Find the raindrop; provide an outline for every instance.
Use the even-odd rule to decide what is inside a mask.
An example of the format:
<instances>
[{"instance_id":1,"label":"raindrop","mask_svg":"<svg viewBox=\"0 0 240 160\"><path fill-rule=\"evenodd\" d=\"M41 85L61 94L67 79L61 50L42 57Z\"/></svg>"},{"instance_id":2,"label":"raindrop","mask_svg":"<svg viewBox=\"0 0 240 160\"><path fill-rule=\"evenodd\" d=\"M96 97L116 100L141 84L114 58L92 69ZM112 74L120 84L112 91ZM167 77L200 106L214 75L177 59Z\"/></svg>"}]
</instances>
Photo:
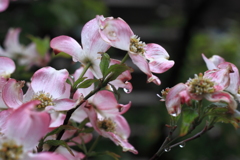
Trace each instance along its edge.
<instances>
[{"instance_id":1,"label":"raindrop","mask_svg":"<svg viewBox=\"0 0 240 160\"><path fill-rule=\"evenodd\" d=\"M126 88L123 88L124 92L126 93L130 93L130 90Z\"/></svg>"},{"instance_id":2,"label":"raindrop","mask_svg":"<svg viewBox=\"0 0 240 160\"><path fill-rule=\"evenodd\" d=\"M183 142L179 145L180 148L184 148L186 144L187 143Z\"/></svg>"},{"instance_id":3,"label":"raindrop","mask_svg":"<svg viewBox=\"0 0 240 160\"><path fill-rule=\"evenodd\" d=\"M158 97L162 99L162 96L160 94L156 94L157 96Z\"/></svg>"},{"instance_id":4,"label":"raindrop","mask_svg":"<svg viewBox=\"0 0 240 160\"><path fill-rule=\"evenodd\" d=\"M177 113L171 113L171 116L176 117L177 115Z\"/></svg>"},{"instance_id":5,"label":"raindrop","mask_svg":"<svg viewBox=\"0 0 240 160\"><path fill-rule=\"evenodd\" d=\"M172 150L170 149L172 148L168 147L163 150L166 152L170 152Z\"/></svg>"}]
</instances>

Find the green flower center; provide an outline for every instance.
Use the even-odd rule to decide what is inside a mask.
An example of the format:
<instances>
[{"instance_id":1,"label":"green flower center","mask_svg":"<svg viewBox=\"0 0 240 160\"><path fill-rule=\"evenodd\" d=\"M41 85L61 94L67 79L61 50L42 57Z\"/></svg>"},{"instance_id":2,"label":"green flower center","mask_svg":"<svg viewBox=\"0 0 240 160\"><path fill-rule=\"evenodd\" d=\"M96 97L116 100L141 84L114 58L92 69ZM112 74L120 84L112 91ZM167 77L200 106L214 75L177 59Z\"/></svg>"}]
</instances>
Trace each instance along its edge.
<instances>
[{"instance_id":1,"label":"green flower center","mask_svg":"<svg viewBox=\"0 0 240 160\"><path fill-rule=\"evenodd\" d=\"M196 74L194 79L190 79L188 82L188 86L190 87L190 93L192 93L197 95L201 95L205 94L212 93L215 91L214 86L214 81L213 83L210 79L204 78L203 78L202 74L199 74L199 76L197 75Z\"/></svg>"},{"instance_id":2,"label":"green flower center","mask_svg":"<svg viewBox=\"0 0 240 160\"><path fill-rule=\"evenodd\" d=\"M21 146L16 145L14 142L6 142L4 143L3 143L0 149L0 159L5 160L17 160L21 159L21 156L23 152L23 147Z\"/></svg>"},{"instance_id":3,"label":"green flower center","mask_svg":"<svg viewBox=\"0 0 240 160\"><path fill-rule=\"evenodd\" d=\"M144 47L147 45L143 42L139 40L141 39L135 35L133 35L130 40L130 48L129 48L131 52L139 54L142 54L143 55L145 51Z\"/></svg>"},{"instance_id":4,"label":"green flower center","mask_svg":"<svg viewBox=\"0 0 240 160\"><path fill-rule=\"evenodd\" d=\"M39 109L41 110L48 106L53 106L54 104L52 96L48 93L45 93L44 91L40 91L38 92L33 96L32 100L39 100L41 103L36 106L38 110Z\"/></svg>"},{"instance_id":5,"label":"green flower center","mask_svg":"<svg viewBox=\"0 0 240 160\"><path fill-rule=\"evenodd\" d=\"M114 132L115 130L116 125L110 118L106 118L106 119L101 120L103 121L99 121L98 120L97 125L100 129L102 129L107 132Z\"/></svg>"}]
</instances>

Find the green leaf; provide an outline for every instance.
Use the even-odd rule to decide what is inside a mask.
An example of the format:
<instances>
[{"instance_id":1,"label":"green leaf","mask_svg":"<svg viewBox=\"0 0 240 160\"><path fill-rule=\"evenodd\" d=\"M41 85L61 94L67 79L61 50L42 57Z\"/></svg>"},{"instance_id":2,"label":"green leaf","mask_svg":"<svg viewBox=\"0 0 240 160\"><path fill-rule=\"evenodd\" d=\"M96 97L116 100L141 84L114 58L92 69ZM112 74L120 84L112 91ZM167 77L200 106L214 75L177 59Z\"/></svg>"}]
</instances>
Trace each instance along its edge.
<instances>
[{"instance_id":1,"label":"green leaf","mask_svg":"<svg viewBox=\"0 0 240 160\"><path fill-rule=\"evenodd\" d=\"M94 83L100 80L97 79L88 79L84 81L77 86L77 88L88 88L89 87Z\"/></svg>"},{"instance_id":2,"label":"green leaf","mask_svg":"<svg viewBox=\"0 0 240 160\"><path fill-rule=\"evenodd\" d=\"M90 122L89 121L89 118L85 118L79 125L78 128L81 129L86 125L86 123Z\"/></svg>"},{"instance_id":3,"label":"green leaf","mask_svg":"<svg viewBox=\"0 0 240 160\"><path fill-rule=\"evenodd\" d=\"M42 39L38 37L35 37L31 35L27 36L36 44L36 49L38 53L42 56L44 56L48 51L50 47L49 45L50 43L50 39L49 37L45 37Z\"/></svg>"},{"instance_id":4,"label":"green leaf","mask_svg":"<svg viewBox=\"0 0 240 160\"><path fill-rule=\"evenodd\" d=\"M91 133L95 130L94 129L93 127L88 127L90 128L86 128L81 132L87 133Z\"/></svg>"},{"instance_id":5,"label":"green leaf","mask_svg":"<svg viewBox=\"0 0 240 160\"><path fill-rule=\"evenodd\" d=\"M103 77L105 77L110 63L110 57L107 53L103 53L101 58L100 67L101 71L103 75Z\"/></svg>"},{"instance_id":6,"label":"green leaf","mask_svg":"<svg viewBox=\"0 0 240 160\"><path fill-rule=\"evenodd\" d=\"M62 125L57 128L46 134L46 137L45 135L44 139L51 135L57 134L63 130L67 129L68 130L75 130L79 128L77 128L72 126L66 125Z\"/></svg>"},{"instance_id":7,"label":"green leaf","mask_svg":"<svg viewBox=\"0 0 240 160\"><path fill-rule=\"evenodd\" d=\"M187 108L183 110L182 113L182 121L180 131L180 136L183 136L187 134L189 130L189 129L194 121L198 116L198 112L195 110L191 108Z\"/></svg>"},{"instance_id":8,"label":"green leaf","mask_svg":"<svg viewBox=\"0 0 240 160\"><path fill-rule=\"evenodd\" d=\"M48 140L44 142L47 144L53 146L62 146L66 148L70 153L73 157L74 155L72 151L65 141L63 140Z\"/></svg>"},{"instance_id":9,"label":"green leaf","mask_svg":"<svg viewBox=\"0 0 240 160\"><path fill-rule=\"evenodd\" d=\"M109 81L115 80L120 74L127 70L130 70L130 67L129 67L124 64L113 64L115 65L111 65L108 70L106 74L107 75L109 75L108 80Z\"/></svg>"},{"instance_id":10,"label":"green leaf","mask_svg":"<svg viewBox=\"0 0 240 160\"><path fill-rule=\"evenodd\" d=\"M207 113L209 117L209 119L215 119L215 122L229 123L233 125L235 128L239 128L240 117L240 113L230 110L227 106L227 104L223 103L214 103L213 105L209 106L209 109Z\"/></svg>"},{"instance_id":11,"label":"green leaf","mask_svg":"<svg viewBox=\"0 0 240 160\"><path fill-rule=\"evenodd\" d=\"M78 79L74 82L73 87L74 88L76 88L76 86L87 78L88 77L83 77Z\"/></svg>"}]
</instances>

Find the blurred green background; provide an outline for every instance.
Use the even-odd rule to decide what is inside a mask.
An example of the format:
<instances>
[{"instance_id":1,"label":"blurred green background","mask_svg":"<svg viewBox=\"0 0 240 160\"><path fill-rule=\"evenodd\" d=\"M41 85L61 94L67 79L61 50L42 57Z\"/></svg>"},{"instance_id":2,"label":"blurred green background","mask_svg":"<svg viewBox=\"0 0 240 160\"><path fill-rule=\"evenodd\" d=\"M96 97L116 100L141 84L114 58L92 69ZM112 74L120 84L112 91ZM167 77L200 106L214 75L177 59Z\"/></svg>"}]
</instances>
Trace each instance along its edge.
<instances>
[{"instance_id":1,"label":"blurred green background","mask_svg":"<svg viewBox=\"0 0 240 160\"><path fill-rule=\"evenodd\" d=\"M130 124L132 132L129 141L139 152L138 156L131 153L123 153L120 147L115 146L110 140L102 138L95 151L102 151L106 149L120 155L122 160L147 160L157 151L167 134L165 126L170 120L164 105L156 95L163 89L167 87L171 87L180 82L185 82L199 72L203 72L207 69L200 54L204 53L208 58L215 54L222 56L222 57L240 67L240 33L240 1L236 0L167 0L86 0L19 0L17 1L11 1L8 9L0 14L0 35L1 43L3 43L7 30L11 27L18 27L22 28L20 39L21 43L27 44L31 41L26 36L30 34L42 38L46 36L53 38L60 35L67 35L72 37L81 43L81 29L86 22L92 19L97 15L120 17L126 21L130 26L135 34L147 43L157 43L161 45L168 51L171 60L175 61L175 66L165 73L158 75L162 82L161 86L156 86L153 84L146 84L146 76L137 69L131 62L127 62L135 71L132 76L133 92L129 94L122 93L120 103L126 103L132 100L132 108L124 115ZM162 159L173 160L240 160L240 131L227 124L218 124L208 133L195 140L188 142L184 148L173 148L170 152L163 154ZM72 74L73 72L71 58L56 57L48 64L58 69L63 68L69 69ZM111 57L118 58L122 58L125 53L122 51L114 49L110 49L109 53ZM114 158L106 156L102 156L92 159L105 160L110 160Z\"/></svg>"}]
</instances>

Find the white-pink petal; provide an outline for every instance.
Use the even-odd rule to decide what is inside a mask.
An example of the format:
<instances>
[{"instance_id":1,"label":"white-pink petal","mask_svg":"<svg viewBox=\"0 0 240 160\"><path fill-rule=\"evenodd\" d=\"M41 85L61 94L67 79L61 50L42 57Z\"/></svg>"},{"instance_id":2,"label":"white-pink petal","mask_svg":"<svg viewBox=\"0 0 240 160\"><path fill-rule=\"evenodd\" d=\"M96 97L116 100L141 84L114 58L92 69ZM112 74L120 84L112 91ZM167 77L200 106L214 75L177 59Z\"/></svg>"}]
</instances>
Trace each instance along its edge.
<instances>
[{"instance_id":1,"label":"white-pink petal","mask_svg":"<svg viewBox=\"0 0 240 160\"><path fill-rule=\"evenodd\" d=\"M23 101L23 93L22 88L24 84L24 82L20 81L18 82L14 79L9 79L7 83L4 86L2 92L2 96L3 100L8 107L9 108L17 109L18 108L22 105Z\"/></svg>"},{"instance_id":2,"label":"white-pink petal","mask_svg":"<svg viewBox=\"0 0 240 160\"><path fill-rule=\"evenodd\" d=\"M0 57L0 77L2 77L9 78L11 74L15 71L16 67L14 61L11 59L7 57Z\"/></svg>"},{"instance_id":3,"label":"white-pink petal","mask_svg":"<svg viewBox=\"0 0 240 160\"><path fill-rule=\"evenodd\" d=\"M86 55L89 59L95 59L100 56L99 53L103 53L107 51L110 47L110 45L105 42L101 37L99 31L99 29L98 20L95 18L85 24L82 30L81 35L82 46L84 51Z\"/></svg>"},{"instance_id":4,"label":"white-pink petal","mask_svg":"<svg viewBox=\"0 0 240 160\"><path fill-rule=\"evenodd\" d=\"M14 139L17 143L22 144L23 144L26 150L30 150L35 149L36 146L41 137L45 135L48 131L48 129L50 122L50 117L48 113L44 112L38 112L34 110L34 108L38 103L39 105L39 101L31 101L26 103L25 103L15 110L14 111L8 118L7 122L6 123L6 136L11 139Z\"/></svg>"},{"instance_id":5,"label":"white-pink petal","mask_svg":"<svg viewBox=\"0 0 240 160\"><path fill-rule=\"evenodd\" d=\"M2 12L6 10L8 8L9 4L9 0L0 0L0 12Z\"/></svg>"},{"instance_id":6,"label":"white-pink petal","mask_svg":"<svg viewBox=\"0 0 240 160\"><path fill-rule=\"evenodd\" d=\"M181 112L181 98L180 93L186 90L187 88L186 84L180 83L171 88L167 94L166 99L166 107L168 111L169 114L173 116L178 116Z\"/></svg>"},{"instance_id":7,"label":"white-pink petal","mask_svg":"<svg viewBox=\"0 0 240 160\"><path fill-rule=\"evenodd\" d=\"M29 153L22 159L27 160L68 160L67 158L60 154L52 152L44 152L36 153L34 154L30 152L31 153Z\"/></svg>"},{"instance_id":8,"label":"white-pink petal","mask_svg":"<svg viewBox=\"0 0 240 160\"><path fill-rule=\"evenodd\" d=\"M112 17L104 18L97 16L97 18L99 22L100 32L102 39L112 46L123 50L128 51L130 46L130 38L134 35L131 29L127 23L123 20L121 18L113 19Z\"/></svg>"},{"instance_id":9,"label":"white-pink petal","mask_svg":"<svg viewBox=\"0 0 240 160\"><path fill-rule=\"evenodd\" d=\"M74 39L68 36L61 35L63 36L59 36L52 39L50 43L50 47L54 50L55 53L63 52L68 54L72 56L74 62L75 61L81 61L81 56L82 52L83 52L81 47L78 42Z\"/></svg>"},{"instance_id":10,"label":"white-pink petal","mask_svg":"<svg viewBox=\"0 0 240 160\"><path fill-rule=\"evenodd\" d=\"M238 105L236 101L232 95L226 92L220 91L216 91L218 92L213 92L215 93L205 95L205 98L210 101L213 102L225 102L227 103L230 110L232 111L236 110L237 106Z\"/></svg>"},{"instance_id":11,"label":"white-pink petal","mask_svg":"<svg viewBox=\"0 0 240 160\"><path fill-rule=\"evenodd\" d=\"M31 86L35 93L39 92L40 91L44 91L45 93L49 93L53 98L54 99L69 98L70 94L70 88L66 83L68 76L69 75L67 69L57 70L51 67L44 67L35 72L32 78Z\"/></svg>"},{"instance_id":12,"label":"white-pink petal","mask_svg":"<svg viewBox=\"0 0 240 160\"><path fill-rule=\"evenodd\" d=\"M131 102L125 105L119 104L118 103L113 93L109 91L105 90L104 90L97 92L94 96L92 102L89 103L91 103L96 107L98 111L102 113L102 114L106 116L109 115L113 115L122 114L126 112L130 107L131 106Z\"/></svg>"}]
</instances>

